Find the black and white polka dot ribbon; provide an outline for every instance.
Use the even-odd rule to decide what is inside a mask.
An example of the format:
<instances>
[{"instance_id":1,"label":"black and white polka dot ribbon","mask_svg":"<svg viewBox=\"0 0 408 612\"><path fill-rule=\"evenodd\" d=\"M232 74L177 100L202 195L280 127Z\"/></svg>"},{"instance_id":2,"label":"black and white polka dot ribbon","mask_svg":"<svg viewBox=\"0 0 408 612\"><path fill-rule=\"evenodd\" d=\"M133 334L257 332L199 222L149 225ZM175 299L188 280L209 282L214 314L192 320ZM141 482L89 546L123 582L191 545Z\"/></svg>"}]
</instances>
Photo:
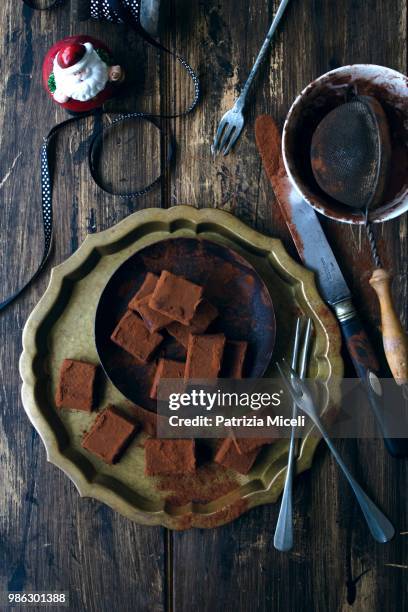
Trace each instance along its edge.
<instances>
[{"instance_id":1,"label":"black and white polka dot ribbon","mask_svg":"<svg viewBox=\"0 0 408 612\"><path fill-rule=\"evenodd\" d=\"M45 138L41 147L41 197L44 240L43 254L37 270L19 290L0 303L0 312L19 297L24 290L36 279L46 264L52 248L53 228L52 183L49 161L49 146L54 136L68 125L91 116L96 117L105 114L101 109L82 114L77 117L72 117L53 127ZM98 187L107 193L126 199L133 199L145 195L161 182L163 174L161 174L148 185L138 190L131 192L117 192L109 188L104 184L99 176L97 162L101 143L107 131L111 130L119 123L126 121L144 120L149 122L163 134L163 130L157 125L154 119L143 114L135 112L120 115L107 127L102 127L95 131L90 143L88 151L88 157L90 172ZM170 138L167 155L167 165L171 162L174 151L174 141Z\"/></svg>"},{"instance_id":2,"label":"black and white polka dot ribbon","mask_svg":"<svg viewBox=\"0 0 408 612\"><path fill-rule=\"evenodd\" d=\"M141 34L145 40L157 48L175 57L183 66L190 76L194 84L194 99L188 108L182 112L170 115L158 115L137 112L121 114L106 128L102 127L94 134L89 149L88 158L91 175L98 186L107 193L128 199L132 199L142 196L154 188L162 180L162 174L155 179L151 184L137 191L122 193L111 190L104 184L98 174L97 165L99 147L107 131L125 121L146 120L162 132L161 128L155 123L154 117L167 118L173 118L186 115L196 107L200 96L200 88L198 78L189 64L182 58L175 53L165 48L147 33L140 24L140 0L90 0L90 17L94 19L129 24ZM36 279L46 264L52 247L53 227L52 192L52 179L49 166L49 145L53 137L67 125L92 115L104 115L100 109L68 119L53 127L44 141L41 148L41 194L44 241L43 257L36 271L26 283L16 292L0 303L0 312L20 296L23 291ZM53 0L45 6L39 7L35 0L22 0L25 4L34 9L41 10L49 9L62 4L65 0ZM171 138L166 159L169 164L173 156L174 144Z\"/></svg>"},{"instance_id":3,"label":"black and white polka dot ribbon","mask_svg":"<svg viewBox=\"0 0 408 612\"><path fill-rule=\"evenodd\" d=\"M170 50L157 41L142 27L140 18L141 0L89 0L90 4L90 17L95 20L102 21L107 21L113 23L124 23L130 25L134 29L151 45L175 58L184 68L192 80L194 87L194 97L191 103L187 109L181 112L167 115L160 115L161 118L173 118L186 115L192 111L197 105L200 98L200 86L198 77L187 61L176 53Z\"/></svg>"}]
</instances>

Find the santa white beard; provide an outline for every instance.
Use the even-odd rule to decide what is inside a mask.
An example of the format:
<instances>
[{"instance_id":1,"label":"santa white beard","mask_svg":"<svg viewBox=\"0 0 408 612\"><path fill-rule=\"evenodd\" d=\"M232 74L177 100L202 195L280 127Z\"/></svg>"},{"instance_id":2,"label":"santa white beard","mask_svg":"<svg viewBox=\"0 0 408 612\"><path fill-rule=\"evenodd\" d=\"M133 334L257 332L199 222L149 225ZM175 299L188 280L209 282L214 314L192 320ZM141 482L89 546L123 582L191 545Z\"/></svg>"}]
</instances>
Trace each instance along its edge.
<instances>
[{"instance_id":1,"label":"santa white beard","mask_svg":"<svg viewBox=\"0 0 408 612\"><path fill-rule=\"evenodd\" d=\"M82 70L82 74L67 74L66 71L59 66L56 60L54 60L54 73L56 88L56 93L61 94L78 101L84 102L93 98L104 89L108 80L108 66L103 62L94 49L90 53L86 65Z\"/></svg>"}]
</instances>

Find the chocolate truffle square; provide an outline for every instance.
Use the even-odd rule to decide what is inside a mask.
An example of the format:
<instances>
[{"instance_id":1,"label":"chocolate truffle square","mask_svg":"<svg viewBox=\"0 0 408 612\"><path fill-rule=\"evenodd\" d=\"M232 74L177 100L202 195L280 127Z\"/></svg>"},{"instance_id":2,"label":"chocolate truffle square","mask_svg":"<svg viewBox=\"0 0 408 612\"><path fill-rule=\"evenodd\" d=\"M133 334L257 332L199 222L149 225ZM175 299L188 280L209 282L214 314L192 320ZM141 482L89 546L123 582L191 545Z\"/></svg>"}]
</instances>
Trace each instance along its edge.
<instances>
[{"instance_id":1,"label":"chocolate truffle square","mask_svg":"<svg viewBox=\"0 0 408 612\"><path fill-rule=\"evenodd\" d=\"M55 400L57 408L61 408L91 412L93 408L94 400L94 391L97 366L86 362L69 359L65 359L61 366Z\"/></svg>"},{"instance_id":2,"label":"chocolate truffle square","mask_svg":"<svg viewBox=\"0 0 408 612\"><path fill-rule=\"evenodd\" d=\"M150 393L150 399L157 399L157 392L159 384L162 379L184 379L185 363L163 358L159 360L153 381Z\"/></svg>"},{"instance_id":3,"label":"chocolate truffle square","mask_svg":"<svg viewBox=\"0 0 408 612\"><path fill-rule=\"evenodd\" d=\"M221 334L196 335L192 334L189 338L187 352L185 375L185 380L192 379L203 379L212 380L217 378L220 372L225 343L225 336Z\"/></svg>"},{"instance_id":4,"label":"chocolate truffle square","mask_svg":"<svg viewBox=\"0 0 408 612\"><path fill-rule=\"evenodd\" d=\"M156 285L159 278L158 276L152 273L148 272L145 277L144 281L139 289L128 304L128 308L132 310L137 310L140 302L142 300L146 297L151 295Z\"/></svg>"},{"instance_id":5,"label":"chocolate truffle square","mask_svg":"<svg viewBox=\"0 0 408 612\"><path fill-rule=\"evenodd\" d=\"M248 343L244 341L227 341L225 347L223 362L223 369L222 373L224 378L238 379L242 379L244 363L248 345Z\"/></svg>"},{"instance_id":6,"label":"chocolate truffle square","mask_svg":"<svg viewBox=\"0 0 408 612\"><path fill-rule=\"evenodd\" d=\"M203 334L218 315L218 309L205 299L203 299L198 306L190 325L188 326L182 324L176 321L167 326L166 328L169 334L173 336L181 345L187 348L190 334Z\"/></svg>"},{"instance_id":7,"label":"chocolate truffle square","mask_svg":"<svg viewBox=\"0 0 408 612\"><path fill-rule=\"evenodd\" d=\"M94 454L110 465L115 463L120 457L136 431L137 427L133 421L114 406L109 406L101 413L97 417L88 433L85 434L82 440L82 447Z\"/></svg>"},{"instance_id":8,"label":"chocolate truffle square","mask_svg":"<svg viewBox=\"0 0 408 612\"><path fill-rule=\"evenodd\" d=\"M147 363L154 352L163 340L163 337L157 333L150 333L143 322L141 318L132 311L128 310L119 322L111 336L111 340L133 356L142 363Z\"/></svg>"},{"instance_id":9,"label":"chocolate truffle square","mask_svg":"<svg viewBox=\"0 0 408 612\"><path fill-rule=\"evenodd\" d=\"M195 447L195 440L152 439L152 438L145 441L144 447L145 449L145 471L146 475L151 476L179 474L194 473L196 468Z\"/></svg>"},{"instance_id":10,"label":"chocolate truffle square","mask_svg":"<svg viewBox=\"0 0 408 612\"><path fill-rule=\"evenodd\" d=\"M140 427L141 427L142 431L151 436L156 437L157 433L157 426L158 422L162 417L155 412L150 411L145 409L138 405L133 404L129 407L132 414Z\"/></svg>"},{"instance_id":11,"label":"chocolate truffle square","mask_svg":"<svg viewBox=\"0 0 408 612\"><path fill-rule=\"evenodd\" d=\"M203 288L181 277L179 277L167 271L163 271L156 285L149 303L150 307L175 320L185 325L189 325L193 319L196 309L202 298L203 294Z\"/></svg>"},{"instance_id":12,"label":"chocolate truffle square","mask_svg":"<svg viewBox=\"0 0 408 612\"><path fill-rule=\"evenodd\" d=\"M245 454L239 453L232 438L226 438L219 446L214 458L215 463L219 464L225 467L236 471L244 475L248 473L252 467L259 453L259 447Z\"/></svg>"},{"instance_id":13,"label":"chocolate truffle square","mask_svg":"<svg viewBox=\"0 0 408 612\"><path fill-rule=\"evenodd\" d=\"M136 309L142 318L146 326L151 333L157 332L167 326L172 322L172 319L161 313L150 308L149 303L150 299L150 295L145 297L140 300Z\"/></svg>"}]
</instances>

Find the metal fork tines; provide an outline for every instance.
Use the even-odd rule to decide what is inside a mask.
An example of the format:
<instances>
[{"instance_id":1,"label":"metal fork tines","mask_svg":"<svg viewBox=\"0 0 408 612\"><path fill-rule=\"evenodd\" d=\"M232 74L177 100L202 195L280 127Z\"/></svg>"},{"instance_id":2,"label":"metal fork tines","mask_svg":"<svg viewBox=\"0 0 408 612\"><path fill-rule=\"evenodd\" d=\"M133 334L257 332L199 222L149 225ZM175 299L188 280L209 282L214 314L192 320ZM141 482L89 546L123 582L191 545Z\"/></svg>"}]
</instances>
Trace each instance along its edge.
<instances>
[{"instance_id":1,"label":"metal fork tines","mask_svg":"<svg viewBox=\"0 0 408 612\"><path fill-rule=\"evenodd\" d=\"M274 536L274 545L277 550L284 551L290 550L293 546L293 519L292 500L293 478L294 468L296 456L296 427L292 427L289 446L287 468L280 510ZM291 364L293 369L298 372L302 379L306 374L310 343L312 335L312 320L299 317L296 322L296 326ZM292 413L292 417L296 419L297 413L297 405L293 401Z\"/></svg>"},{"instance_id":2,"label":"metal fork tines","mask_svg":"<svg viewBox=\"0 0 408 612\"><path fill-rule=\"evenodd\" d=\"M276 29L282 17L289 0L281 0L280 4L260 51L257 57L246 82L240 94L233 107L225 113L220 122L211 148L214 155L221 152L226 156L234 145L239 137L244 126L245 121L243 112L245 107L247 95L260 66L263 62Z\"/></svg>"},{"instance_id":3,"label":"metal fork tines","mask_svg":"<svg viewBox=\"0 0 408 612\"><path fill-rule=\"evenodd\" d=\"M284 362L277 365L286 387L292 399L297 405L299 409L309 417L320 432L331 452L334 458L341 469L352 489L359 504L369 529L374 539L380 543L385 543L389 541L393 538L395 531L393 526L389 520L369 497L353 477L331 440L320 418L320 412L306 383L296 373L292 368L289 368Z\"/></svg>"},{"instance_id":4,"label":"metal fork tines","mask_svg":"<svg viewBox=\"0 0 408 612\"><path fill-rule=\"evenodd\" d=\"M244 126L244 119L243 110L245 101L239 97L232 109L231 109L224 114L219 124L215 138L211 149L214 155L222 151L224 156L228 155L238 138Z\"/></svg>"}]
</instances>

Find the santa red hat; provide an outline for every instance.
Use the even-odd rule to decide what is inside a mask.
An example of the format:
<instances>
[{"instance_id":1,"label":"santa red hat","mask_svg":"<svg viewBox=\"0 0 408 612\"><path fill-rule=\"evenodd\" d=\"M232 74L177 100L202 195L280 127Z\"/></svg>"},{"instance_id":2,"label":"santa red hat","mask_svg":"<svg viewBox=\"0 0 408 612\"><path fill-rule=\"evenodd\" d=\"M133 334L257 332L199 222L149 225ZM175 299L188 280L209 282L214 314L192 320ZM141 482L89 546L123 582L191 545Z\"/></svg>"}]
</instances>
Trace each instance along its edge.
<instances>
[{"instance_id":1,"label":"santa red hat","mask_svg":"<svg viewBox=\"0 0 408 612\"><path fill-rule=\"evenodd\" d=\"M55 67L67 74L72 74L81 70L85 67L88 62L90 54L92 53L94 48L92 44L88 42L83 43L73 43L66 46L58 52L54 60L54 67Z\"/></svg>"}]
</instances>

